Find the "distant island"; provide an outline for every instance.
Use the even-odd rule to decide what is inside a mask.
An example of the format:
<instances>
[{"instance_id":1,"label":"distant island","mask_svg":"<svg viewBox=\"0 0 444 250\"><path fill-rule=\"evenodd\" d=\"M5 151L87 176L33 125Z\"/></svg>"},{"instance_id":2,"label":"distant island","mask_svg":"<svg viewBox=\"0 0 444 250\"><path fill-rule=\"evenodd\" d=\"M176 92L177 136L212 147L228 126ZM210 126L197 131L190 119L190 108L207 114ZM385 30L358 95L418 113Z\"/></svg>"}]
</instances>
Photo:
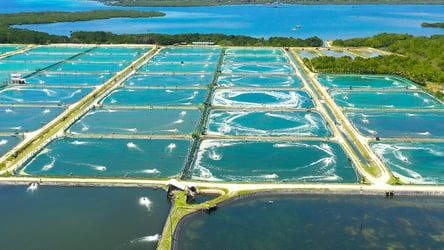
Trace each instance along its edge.
<instances>
[{"instance_id":1,"label":"distant island","mask_svg":"<svg viewBox=\"0 0 444 250\"><path fill-rule=\"evenodd\" d=\"M438 28L444 28L444 22L430 23L425 22L420 25L423 27Z\"/></svg>"},{"instance_id":2,"label":"distant island","mask_svg":"<svg viewBox=\"0 0 444 250\"><path fill-rule=\"evenodd\" d=\"M283 4L317 5L326 4L358 5L367 4L444 4L444 0L368 0L285 0L281 1L259 0L95 0L109 5L118 6L134 6L157 7L175 7L198 6L232 5L255 4L268 4L276 7Z\"/></svg>"}]
</instances>

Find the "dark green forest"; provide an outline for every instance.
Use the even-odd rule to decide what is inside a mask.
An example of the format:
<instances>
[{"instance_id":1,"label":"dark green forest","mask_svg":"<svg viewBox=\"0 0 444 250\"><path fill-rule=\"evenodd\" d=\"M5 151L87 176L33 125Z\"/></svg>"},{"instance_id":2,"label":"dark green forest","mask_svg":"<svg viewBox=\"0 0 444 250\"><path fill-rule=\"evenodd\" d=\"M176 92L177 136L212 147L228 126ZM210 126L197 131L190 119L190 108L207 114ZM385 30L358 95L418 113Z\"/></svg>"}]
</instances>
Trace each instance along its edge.
<instances>
[{"instance_id":1,"label":"dark green forest","mask_svg":"<svg viewBox=\"0 0 444 250\"><path fill-rule=\"evenodd\" d=\"M434 92L438 92L440 86L444 81L444 35L434 35L430 37L416 36L401 34L391 34L384 33L366 38L357 38L345 40L334 40L333 46L350 47L372 47L386 50L396 54L375 57L366 59L358 57L354 59L350 57L342 57L338 58L330 57L323 57L313 58L312 60L304 59L305 63L315 72L336 73L358 73L381 74L393 74L405 77L421 85L425 86L430 90Z\"/></svg>"},{"instance_id":2,"label":"dark green forest","mask_svg":"<svg viewBox=\"0 0 444 250\"><path fill-rule=\"evenodd\" d=\"M421 24L421 27L436 28L444 28L444 24L443 22L433 23L429 23L425 22Z\"/></svg>"}]
</instances>

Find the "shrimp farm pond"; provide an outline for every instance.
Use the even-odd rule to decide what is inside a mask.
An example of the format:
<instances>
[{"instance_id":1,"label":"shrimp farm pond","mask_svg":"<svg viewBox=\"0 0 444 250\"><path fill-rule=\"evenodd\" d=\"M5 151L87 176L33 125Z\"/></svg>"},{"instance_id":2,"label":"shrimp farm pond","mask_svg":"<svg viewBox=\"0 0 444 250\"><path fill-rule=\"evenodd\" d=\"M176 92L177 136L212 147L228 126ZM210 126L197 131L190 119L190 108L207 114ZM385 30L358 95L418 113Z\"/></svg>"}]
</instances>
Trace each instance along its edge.
<instances>
[{"instance_id":1,"label":"shrimp farm pond","mask_svg":"<svg viewBox=\"0 0 444 250\"><path fill-rule=\"evenodd\" d=\"M436 248L443 239L442 213L444 174L444 102L408 80L397 76L384 75L313 74L302 63L303 57L352 54L346 51L322 51L288 48L195 46L92 45L61 44L57 45L40 45L0 46L0 144L2 184L0 191L5 217L2 248L47 248L155 249L216 249L229 248L280 249L298 246L304 248L424 247ZM368 57L378 52L368 49L352 56ZM404 195L392 197L395 189ZM185 201L184 191L192 197ZM405 185L392 185L394 180Z\"/></svg>"}]
</instances>

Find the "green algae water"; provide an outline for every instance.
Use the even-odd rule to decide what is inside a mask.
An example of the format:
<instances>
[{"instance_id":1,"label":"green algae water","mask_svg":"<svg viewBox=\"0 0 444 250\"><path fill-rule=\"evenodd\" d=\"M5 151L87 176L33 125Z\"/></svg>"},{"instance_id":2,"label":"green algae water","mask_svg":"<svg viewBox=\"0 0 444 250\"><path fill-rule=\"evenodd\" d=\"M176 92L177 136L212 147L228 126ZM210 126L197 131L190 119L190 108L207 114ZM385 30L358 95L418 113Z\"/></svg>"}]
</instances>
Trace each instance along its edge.
<instances>
[{"instance_id":1,"label":"green algae water","mask_svg":"<svg viewBox=\"0 0 444 250\"><path fill-rule=\"evenodd\" d=\"M147 135L151 134L162 135L189 134L193 132L198 123L200 116L200 110L160 109L120 109L102 108L90 111L70 128L71 133L82 134L140 134Z\"/></svg>"},{"instance_id":2,"label":"green algae water","mask_svg":"<svg viewBox=\"0 0 444 250\"><path fill-rule=\"evenodd\" d=\"M139 89L123 88L114 91L106 98L101 102L105 105L118 105L141 106L181 106L200 105L206 100L207 90L198 89L200 90L194 89Z\"/></svg>"},{"instance_id":3,"label":"green algae water","mask_svg":"<svg viewBox=\"0 0 444 250\"><path fill-rule=\"evenodd\" d=\"M329 137L331 134L324 119L318 113L312 112L284 112L248 111L236 111L238 110L225 111L215 110L210 113L209 117L208 134L226 135L235 136L284 136L307 137Z\"/></svg>"},{"instance_id":4,"label":"green algae water","mask_svg":"<svg viewBox=\"0 0 444 250\"><path fill-rule=\"evenodd\" d=\"M258 141L236 140L228 139L230 140L204 140L201 144L195 161L193 166L192 179L210 181L229 181L252 182L331 182L335 183L344 182L352 183L357 181L358 177L351 163L340 146L338 144L330 142L296 141L291 142L277 141Z\"/></svg>"},{"instance_id":5,"label":"green algae water","mask_svg":"<svg viewBox=\"0 0 444 250\"><path fill-rule=\"evenodd\" d=\"M320 83L329 88L364 88L387 89L396 89L417 88L414 83L406 79L399 77L395 76L373 75L359 75L351 74L353 75L337 74L318 74L317 78L320 82Z\"/></svg>"},{"instance_id":6,"label":"green algae water","mask_svg":"<svg viewBox=\"0 0 444 250\"><path fill-rule=\"evenodd\" d=\"M86 176L141 177L164 178L178 176L182 169L191 143L187 140L135 139L108 139L67 138L57 140L51 143L27 163L20 171L20 173L31 175L46 176Z\"/></svg>"},{"instance_id":7,"label":"green algae water","mask_svg":"<svg viewBox=\"0 0 444 250\"><path fill-rule=\"evenodd\" d=\"M202 213L185 221L177 238L177 248L182 250L217 249L346 249L442 249L442 236L444 229L444 199L440 197L412 197L398 196L392 199L375 196L291 195L269 195L237 201L210 214Z\"/></svg>"},{"instance_id":8,"label":"green algae water","mask_svg":"<svg viewBox=\"0 0 444 250\"><path fill-rule=\"evenodd\" d=\"M20 186L0 186L0 210L4 215L0 229L0 239L2 243L2 249L118 249L155 249L171 206L166 199L166 192L149 188L67 187L43 186L31 185L30 187Z\"/></svg>"},{"instance_id":9,"label":"green algae water","mask_svg":"<svg viewBox=\"0 0 444 250\"><path fill-rule=\"evenodd\" d=\"M444 106L442 102L423 91L395 91L391 92L383 91L331 91L330 94L337 104L342 107L366 109L371 108L395 108L418 109L422 109L443 108Z\"/></svg>"},{"instance_id":10,"label":"green algae water","mask_svg":"<svg viewBox=\"0 0 444 250\"><path fill-rule=\"evenodd\" d=\"M391 137L408 137L431 138L444 138L444 112L394 112L372 111L363 111L361 112L346 112L346 116L349 118L360 133L366 136Z\"/></svg>"},{"instance_id":11,"label":"green algae water","mask_svg":"<svg viewBox=\"0 0 444 250\"><path fill-rule=\"evenodd\" d=\"M397 176L401 176L413 183L424 184L444 184L444 143L421 143L397 142L395 143L385 142L383 143L372 143L371 145L372 149L376 152L386 165L390 167L391 171Z\"/></svg>"}]
</instances>

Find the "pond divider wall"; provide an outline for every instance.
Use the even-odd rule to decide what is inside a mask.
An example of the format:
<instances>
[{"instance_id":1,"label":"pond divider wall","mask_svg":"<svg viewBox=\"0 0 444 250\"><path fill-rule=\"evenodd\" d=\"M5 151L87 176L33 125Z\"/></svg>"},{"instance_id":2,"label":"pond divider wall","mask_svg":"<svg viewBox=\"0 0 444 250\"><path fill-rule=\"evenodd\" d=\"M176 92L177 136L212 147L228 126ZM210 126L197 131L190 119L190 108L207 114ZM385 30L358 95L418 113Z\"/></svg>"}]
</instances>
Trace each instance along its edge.
<instances>
[{"instance_id":1,"label":"pond divider wall","mask_svg":"<svg viewBox=\"0 0 444 250\"><path fill-rule=\"evenodd\" d=\"M192 172L192 164L198 152L198 150L202 141L201 135L203 135L206 130L209 114L211 110L211 103L215 89L217 85L217 81L221 71L221 67L224 59L225 51L224 47L221 51L218 62L217 61L216 71L213 76L213 78L210 85L208 85L208 92L203 106L203 110L199 122L193 135L193 141L188 157L181 175L181 179L190 179Z\"/></svg>"}]
</instances>

